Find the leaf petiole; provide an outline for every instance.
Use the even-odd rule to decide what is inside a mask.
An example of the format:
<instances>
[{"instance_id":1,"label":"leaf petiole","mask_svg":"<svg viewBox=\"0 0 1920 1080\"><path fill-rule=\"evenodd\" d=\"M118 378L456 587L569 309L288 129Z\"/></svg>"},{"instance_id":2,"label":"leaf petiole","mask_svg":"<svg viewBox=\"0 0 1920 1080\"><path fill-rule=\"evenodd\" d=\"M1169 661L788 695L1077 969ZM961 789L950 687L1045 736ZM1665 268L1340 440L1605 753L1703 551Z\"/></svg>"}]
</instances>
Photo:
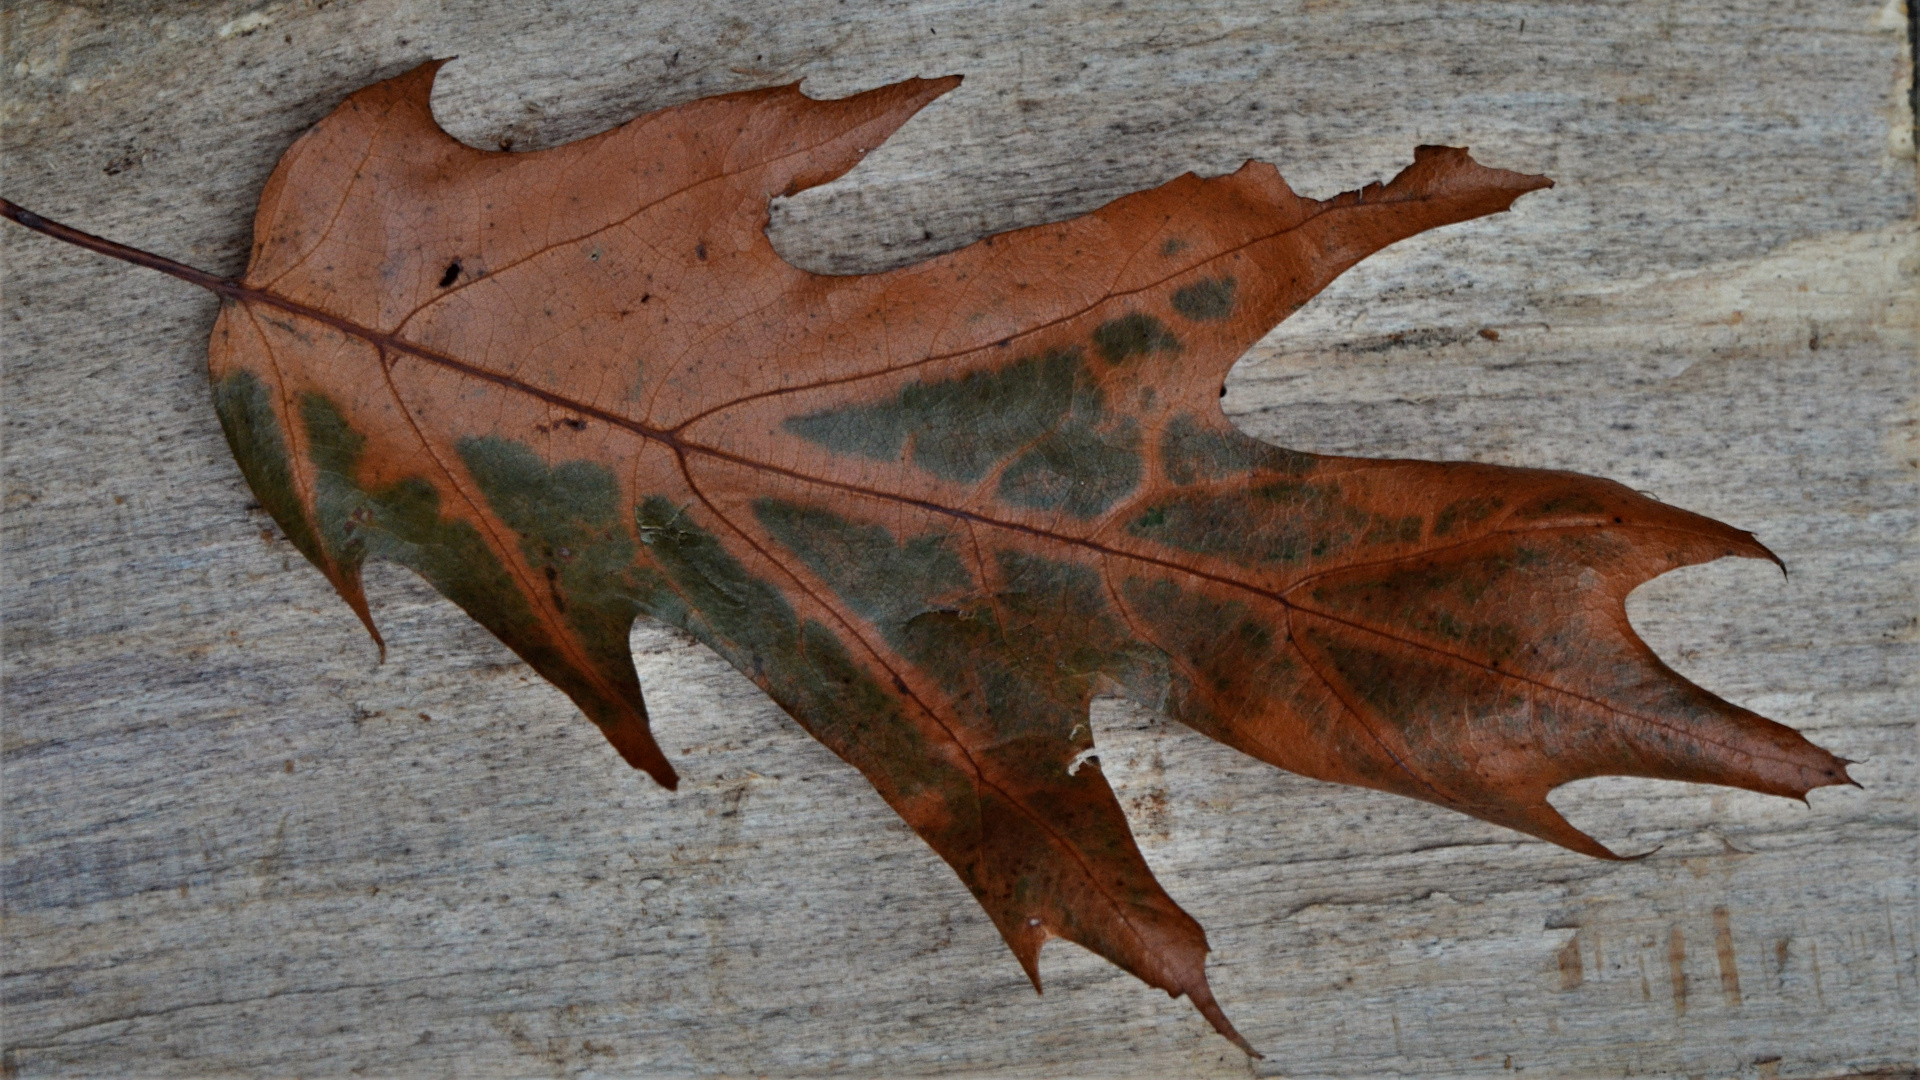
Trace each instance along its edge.
<instances>
[{"instance_id":1,"label":"leaf petiole","mask_svg":"<svg viewBox=\"0 0 1920 1080\"><path fill-rule=\"evenodd\" d=\"M0 197L0 215L23 227L54 239L122 261L161 272L224 296L235 295L243 289L238 281L217 275L165 257L100 237L42 217L9 200Z\"/></svg>"}]
</instances>

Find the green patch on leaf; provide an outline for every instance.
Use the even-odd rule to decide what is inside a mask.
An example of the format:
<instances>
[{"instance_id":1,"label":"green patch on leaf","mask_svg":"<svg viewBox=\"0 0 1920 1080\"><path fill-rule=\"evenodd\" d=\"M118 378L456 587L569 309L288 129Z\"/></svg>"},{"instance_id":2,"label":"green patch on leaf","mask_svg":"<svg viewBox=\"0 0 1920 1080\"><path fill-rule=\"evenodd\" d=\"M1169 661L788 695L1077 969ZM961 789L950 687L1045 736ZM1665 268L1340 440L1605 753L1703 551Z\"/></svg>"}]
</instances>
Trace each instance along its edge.
<instances>
[{"instance_id":1,"label":"green patch on leaf","mask_svg":"<svg viewBox=\"0 0 1920 1080\"><path fill-rule=\"evenodd\" d=\"M606 467L586 461L565 462L549 468L527 445L490 436L460 440L456 448L496 516L519 536L519 549L598 668L609 677L623 680L632 667L628 636L643 596L653 592L635 564L638 546L619 506L620 492L613 474Z\"/></svg>"},{"instance_id":2,"label":"green patch on leaf","mask_svg":"<svg viewBox=\"0 0 1920 1080\"><path fill-rule=\"evenodd\" d=\"M1460 674L1451 667L1427 662L1424 658L1353 645L1341 637L1317 628L1308 631L1309 640L1317 650L1327 657L1339 682L1371 707L1369 711L1411 738L1429 735L1434 721L1452 719L1432 715L1436 697L1448 707L1457 707L1457 696L1444 692L1460 681Z\"/></svg>"},{"instance_id":3,"label":"green patch on leaf","mask_svg":"<svg viewBox=\"0 0 1920 1080\"><path fill-rule=\"evenodd\" d=\"M1128 534L1180 550L1222 557L1245 566L1297 563L1310 558L1324 558L1353 544L1367 522L1367 516L1339 502L1337 486L1285 481L1259 485L1250 490L1217 492L1201 491L1179 494L1151 505L1127 524Z\"/></svg>"},{"instance_id":4,"label":"green patch on leaf","mask_svg":"<svg viewBox=\"0 0 1920 1080\"><path fill-rule=\"evenodd\" d=\"M1393 517L1376 514L1360 541L1364 545L1405 544L1419 542L1425 520L1419 515L1409 515Z\"/></svg>"},{"instance_id":5,"label":"green patch on leaf","mask_svg":"<svg viewBox=\"0 0 1920 1080\"><path fill-rule=\"evenodd\" d=\"M1164 429L1160 444L1162 468L1173 483L1183 485L1232 479L1256 470L1299 476L1311 472L1317 460L1311 455L1275 446L1233 431L1215 431L1190 414L1182 413L1173 417Z\"/></svg>"},{"instance_id":6,"label":"green patch on leaf","mask_svg":"<svg viewBox=\"0 0 1920 1080\"><path fill-rule=\"evenodd\" d=\"M1559 515L1597 515L1609 512L1606 505L1589 493L1575 491L1548 497L1524 507L1515 513L1518 518L1530 520Z\"/></svg>"},{"instance_id":7,"label":"green patch on leaf","mask_svg":"<svg viewBox=\"0 0 1920 1080\"><path fill-rule=\"evenodd\" d=\"M228 442L243 473L263 508L272 516L295 547L318 566L324 562L318 539L293 484L288 444L265 387L252 373L242 370L229 375L214 385L214 404Z\"/></svg>"},{"instance_id":8,"label":"green patch on leaf","mask_svg":"<svg viewBox=\"0 0 1920 1080\"><path fill-rule=\"evenodd\" d=\"M1138 486L1143 472L1136 422L1126 417L1105 431L1098 425L1104 416L1103 396L1097 388L1088 388L1076 396L1074 410L1063 423L1016 458L1003 473L997 489L1001 498L1015 505L1042 510L1057 509L1083 520L1097 516Z\"/></svg>"},{"instance_id":9,"label":"green patch on leaf","mask_svg":"<svg viewBox=\"0 0 1920 1080\"><path fill-rule=\"evenodd\" d=\"M673 596L667 603L648 603L648 612L687 630L749 676L818 740L863 771L889 799L912 799L931 793L945 801L964 822L975 799L971 780L928 744L915 725L901 713L897 698L856 661L833 630L812 620L802 621L778 589L753 575L710 534L667 499L655 496L644 499L634 516L651 558L662 569Z\"/></svg>"},{"instance_id":10,"label":"green patch on leaf","mask_svg":"<svg viewBox=\"0 0 1920 1080\"><path fill-rule=\"evenodd\" d=\"M1478 659L1498 663L1506 661L1522 646L1521 630L1506 619L1487 619L1480 606L1489 593L1546 593L1552 583L1526 579L1514 580L1515 573L1547 569L1539 552L1524 548L1514 553L1493 553L1460 561L1430 562L1400 567L1351 581L1326 581L1314 588L1311 595L1319 609L1374 625L1397 625L1429 640ZM1505 604L1494 604L1493 611L1508 610Z\"/></svg>"},{"instance_id":11,"label":"green patch on leaf","mask_svg":"<svg viewBox=\"0 0 1920 1080\"><path fill-rule=\"evenodd\" d=\"M1433 532L1435 538L1445 537L1461 524L1476 524L1485 520L1495 511L1504 506L1504 501L1496 496L1472 496L1452 501L1435 516Z\"/></svg>"},{"instance_id":12,"label":"green patch on leaf","mask_svg":"<svg viewBox=\"0 0 1920 1080\"><path fill-rule=\"evenodd\" d=\"M1132 313L1122 317L1104 322L1093 332L1093 341L1098 351L1109 363L1118 364L1132 357L1146 355L1157 352L1176 353L1180 351L1180 341L1157 317L1140 313Z\"/></svg>"},{"instance_id":13,"label":"green patch on leaf","mask_svg":"<svg viewBox=\"0 0 1920 1080\"><path fill-rule=\"evenodd\" d=\"M1232 742L1237 714L1246 708L1265 708L1271 700L1284 700L1296 690L1303 673L1295 656L1286 647L1285 638L1254 609L1241 600L1225 600L1186 589L1167 579L1130 577L1120 589L1143 634L1168 655L1171 677L1159 683L1162 697L1141 702L1161 709L1209 736Z\"/></svg>"},{"instance_id":14,"label":"green patch on leaf","mask_svg":"<svg viewBox=\"0 0 1920 1080\"><path fill-rule=\"evenodd\" d=\"M1194 321L1217 321L1227 319L1232 313L1236 281L1231 275L1202 281L1179 289L1173 294L1172 305L1179 314Z\"/></svg>"},{"instance_id":15,"label":"green patch on leaf","mask_svg":"<svg viewBox=\"0 0 1920 1080\"><path fill-rule=\"evenodd\" d=\"M898 635L908 621L928 611L951 608L957 598L977 587L956 554L954 537L944 534L927 534L898 543L885 527L855 523L821 508L764 497L753 504L756 517L774 538L793 550L857 612L891 637Z\"/></svg>"},{"instance_id":16,"label":"green patch on leaf","mask_svg":"<svg viewBox=\"0 0 1920 1080\"><path fill-rule=\"evenodd\" d=\"M786 420L784 429L830 450L891 462L907 449L915 465L947 480L977 481L1008 456L1054 427L1072 409L1083 362L1080 351L1070 348L1022 358L1000 369L934 382L914 382L887 402L822 411Z\"/></svg>"},{"instance_id":17,"label":"green patch on leaf","mask_svg":"<svg viewBox=\"0 0 1920 1080\"><path fill-rule=\"evenodd\" d=\"M756 518L849 606L874 623L891 647L917 668L932 675L967 720L1002 738L1067 739L1081 722L1097 676L1105 676L1122 685L1148 685L1163 665L1153 650L1132 640L1107 600L1097 574L1087 568L1010 551L996 554L1000 581L991 594L960 565L954 538L937 532L900 540L881 525L854 522L819 507L763 498L755 505Z\"/></svg>"},{"instance_id":18,"label":"green patch on leaf","mask_svg":"<svg viewBox=\"0 0 1920 1080\"><path fill-rule=\"evenodd\" d=\"M366 556L384 557L410 568L557 683L568 665L540 630L527 596L470 522L443 516L439 493L426 479L411 476L370 492L361 488L357 478L365 442L326 396L311 392L301 398L302 419L309 439L309 457L316 468L315 501L320 536L338 560L355 566Z\"/></svg>"},{"instance_id":19,"label":"green patch on leaf","mask_svg":"<svg viewBox=\"0 0 1920 1080\"><path fill-rule=\"evenodd\" d=\"M1060 510L1082 519L1098 515L1137 486L1143 474L1136 421L1111 418L1103 390L1090 379L1081 351L1069 348L1020 359L998 370L943 381L913 383L888 402L807 414L784 422L787 430L831 450L891 462L907 452L914 464L946 480L976 481L1006 462L998 484L998 494L1012 504L1035 509Z\"/></svg>"}]
</instances>

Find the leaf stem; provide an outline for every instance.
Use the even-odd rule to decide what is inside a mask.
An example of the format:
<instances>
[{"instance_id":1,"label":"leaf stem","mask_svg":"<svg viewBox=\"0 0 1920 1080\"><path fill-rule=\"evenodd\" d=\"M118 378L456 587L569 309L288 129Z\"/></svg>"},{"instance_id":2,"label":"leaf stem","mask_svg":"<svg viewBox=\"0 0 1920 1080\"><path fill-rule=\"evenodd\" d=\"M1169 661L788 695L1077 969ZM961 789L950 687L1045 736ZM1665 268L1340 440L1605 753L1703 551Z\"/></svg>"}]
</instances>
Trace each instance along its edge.
<instances>
[{"instance_id":1,"label":"leaf stem","mask_svg":"<svg viewBox=\"0 0 1920 1080\"><path fill-rule=\"evenodd\" d=\"M42 217L4 198L0 198L0 215L28 229L67 243L125 262L159 271L224 296L236 293L242 286L233 279L222 277L164 257L103 238Z\"/></svg>"}]
</instances>

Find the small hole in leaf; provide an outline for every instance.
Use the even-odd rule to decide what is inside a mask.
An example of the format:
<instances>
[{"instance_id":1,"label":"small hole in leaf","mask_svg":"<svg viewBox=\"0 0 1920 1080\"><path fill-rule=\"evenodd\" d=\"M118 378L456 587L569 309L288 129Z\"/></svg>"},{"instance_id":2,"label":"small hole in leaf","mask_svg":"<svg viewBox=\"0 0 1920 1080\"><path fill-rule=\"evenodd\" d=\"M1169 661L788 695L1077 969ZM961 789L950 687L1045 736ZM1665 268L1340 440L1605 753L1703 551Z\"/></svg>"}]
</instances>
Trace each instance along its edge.
<instances>
[{"instance_id":1,"label":"small hole in leaf","mask_svg":"<svg viewBox=\"0 0 1920 1080\"><path fill-rule=\"evenodd\" d=\"M460 262L456 260L449 264L439 282L439 287L444 289L450 287L457 281L462 269Z\"/></svg>"}]
</instances>

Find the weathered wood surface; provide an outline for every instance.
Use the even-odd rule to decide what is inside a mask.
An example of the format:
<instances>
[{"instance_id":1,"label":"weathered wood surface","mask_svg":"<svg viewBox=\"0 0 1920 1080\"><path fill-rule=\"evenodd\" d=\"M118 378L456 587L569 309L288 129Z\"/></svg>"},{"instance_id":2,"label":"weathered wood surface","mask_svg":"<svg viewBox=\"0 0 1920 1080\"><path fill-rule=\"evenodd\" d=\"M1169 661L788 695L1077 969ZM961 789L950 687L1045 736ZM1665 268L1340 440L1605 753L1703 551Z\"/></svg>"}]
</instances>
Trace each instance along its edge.
<instances>
[{"instance_id":1,"label":"weathered wood surface","mask_svg":"<svg viewBox=\"0 0 1920 1080\"><path fill-rule=\"evenodd\" d=\"M1138 710L1096 708L1103 757L1163 882L1210 929L1217 994L1269 1060L1251 1065L1190 1011L1071 946L1048 950L1038 999L970 897L863 783L706 650L649 625L633 636L657 726L686 781L671 795L625 767L566 702L425 586L387 567L368 580L392 653L383 667L349 612L253 506L218 432L201 372L214 303L181 284L4 230L5 275L4 1067L8 1075L1025 1075L1820 1076L1912 1070L1920 1011L1916 902L1916 234L1906 18L1899 2L1101 2L1004 5L487 0L452 11L396 0L6 6L4 194L45 214L227 273L242 267L255 195L281 150L352 88L450 53L436 106L452 131L477 144L550 145L689 97L800 79L818 97L949 71L968 78L847 178L776 209L776 243L802 266L848 272L898 264L1007 228L1068 216L1189 169L1215 173L1257 156L1320 196L1393 173L1419 142L1471 145L1482 161L1557 179L1511 214L1421 237L1368 261L1259 346L1237 371L1225 403L1250 433L1310 450L1538 464L1605 474L1758 533L1793 569L1726 563L1669 576L1633 597L1635 623L1683 673L1854 758L1863 789L1822 789L1810 805L1687 785L1589 780L1555 796L1573 820L1645 861L1603 865L1426 805L1287 777Z\"/></svg>"}]
</instances>

